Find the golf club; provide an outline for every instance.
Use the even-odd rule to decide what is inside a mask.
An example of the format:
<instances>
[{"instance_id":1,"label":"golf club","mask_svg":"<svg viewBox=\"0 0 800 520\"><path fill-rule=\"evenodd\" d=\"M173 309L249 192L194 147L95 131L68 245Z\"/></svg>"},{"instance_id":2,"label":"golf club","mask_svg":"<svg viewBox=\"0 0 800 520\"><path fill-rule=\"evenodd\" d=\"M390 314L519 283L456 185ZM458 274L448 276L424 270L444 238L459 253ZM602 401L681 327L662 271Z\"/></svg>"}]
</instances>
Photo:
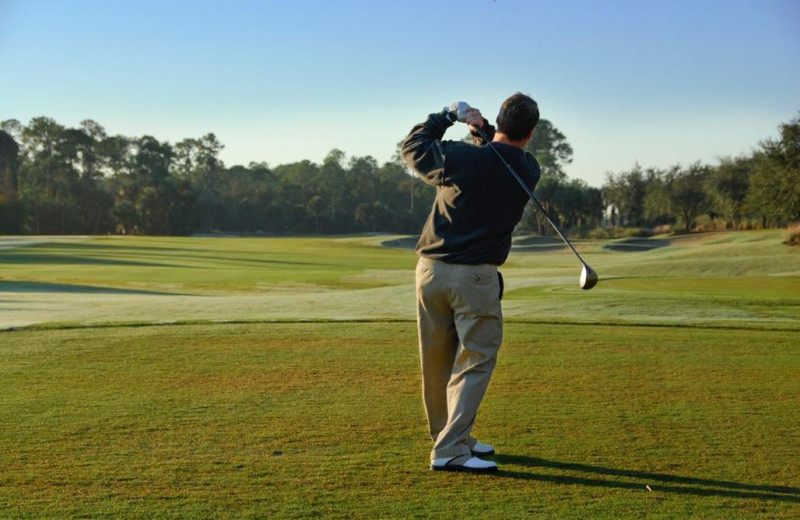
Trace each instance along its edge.
<instances>
[{"instance_id":1,"label":"golf club","mask_svg":"<svg viewBox=\"0 0 800 520\"><path fill-rule=\"evenodd\" d=\"M508 170L532 200L561 238L577 257L583 266L580 278L580 285L581 289L588 290L594 287L598 281L598 275L582 258L549 215L537 198L514 169L491 143L483 129L479 126L473 125L487 145L492 149Z\"/></svg>"}]
</instances>

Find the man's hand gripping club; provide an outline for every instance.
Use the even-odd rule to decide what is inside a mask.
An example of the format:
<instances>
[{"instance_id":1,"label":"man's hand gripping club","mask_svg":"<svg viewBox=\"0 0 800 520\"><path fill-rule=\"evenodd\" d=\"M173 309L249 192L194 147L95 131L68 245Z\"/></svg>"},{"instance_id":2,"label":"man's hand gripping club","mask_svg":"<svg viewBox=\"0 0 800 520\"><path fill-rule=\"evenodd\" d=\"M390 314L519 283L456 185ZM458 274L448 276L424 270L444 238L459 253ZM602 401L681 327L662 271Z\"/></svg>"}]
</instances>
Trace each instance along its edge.
<instances>
[{"instance_id":1,"label":"man's hand gripping club","mask_svg":"<svg viewBox=\"0 0 800 520\"><path fill-rule=\"evenodd\" d=\"M459 102L455 102L444 108L446 116L451 122L455 123L456 121L468 124L473 132L475 127L482 127L484 123L484 119L480 112L477 108L470 107L466 102L460 101Z\"/></svg>"}]
</instances>

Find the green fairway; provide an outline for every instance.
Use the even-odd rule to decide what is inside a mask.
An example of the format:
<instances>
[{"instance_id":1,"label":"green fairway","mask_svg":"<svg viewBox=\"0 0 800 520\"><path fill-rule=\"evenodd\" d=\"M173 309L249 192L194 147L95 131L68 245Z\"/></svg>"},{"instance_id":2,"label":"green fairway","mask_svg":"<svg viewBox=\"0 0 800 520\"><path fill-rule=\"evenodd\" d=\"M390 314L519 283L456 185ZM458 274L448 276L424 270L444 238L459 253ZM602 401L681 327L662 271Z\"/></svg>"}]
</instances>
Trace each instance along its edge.
<instances>
[{"instance_id":1,"label":"green fairway","mask_svg":"<svg viewBox=\"0 0 800 520\"><path fill-rule=\"evenodd\" d=\"M0 328L38 324L75 325L216 321L359 320L414 320L413 269L416 261L412 250L381 247L393 237L293 238L213 238L85 237L77 239L56 239L24 247L0 249ZM620 251L612 250L618 242L577 242L584 256L600 275L599 287L587 292L578 288L580 267L573 255L561 249L532 252L524 237L502 270L507 283L504 313L510 319L603 323L695 324L800 329L800 250L783 245L781 231L763 232L715 233L652 241L666 247Z\"/></svg>"},{"instance_id":2,"label":"green fairway","mask_svg":"<svg viewBox=\"0 0 800 520\"><path fill-rule=\"evenodd\" d=\"M475 433L497 445L501 471L496 477L430 473L426 467L429 448L418 391L418 368L412 323L169 326L137 328L51 330L5 333L0 352L3 379L0 502L5 517L208 518L531 518L796 518L800 508L797 431L800 427L800 361L795 332L638 327L511 324L498 368Z\"/></svg>"},{"instance_id":3,"label":"green fairway","mask_svg":"<svg viewBox=\"0 0 800 520\"><path fill-rule=\"evenodd\" d=\"M524 238L503 269L507 291L503 306L508 323L498 365L474 433L495 446L501 471L495 476L432 473L427 468L429 449L421 400L414 317L413 250L380 245L399 237L279 238L172 238L142 237L0 238L0 455L0 518L609 518L800 518L799 439L800 425L800 249L783 246L781 231L702 234L640 242L579 240L575 246L600 275L600 284L589 292L578 289L579 264L569 253Z\"/></svg>"}]
</instances>

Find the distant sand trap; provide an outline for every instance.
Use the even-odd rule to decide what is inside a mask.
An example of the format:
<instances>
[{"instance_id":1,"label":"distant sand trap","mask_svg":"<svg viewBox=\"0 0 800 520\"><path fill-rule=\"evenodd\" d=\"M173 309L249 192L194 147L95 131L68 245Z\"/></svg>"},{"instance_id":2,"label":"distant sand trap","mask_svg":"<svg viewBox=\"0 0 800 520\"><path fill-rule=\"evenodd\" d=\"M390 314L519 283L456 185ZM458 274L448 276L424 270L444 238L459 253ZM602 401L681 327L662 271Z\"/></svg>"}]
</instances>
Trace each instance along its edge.
<instances>
[{"instance_id":1,"label":"distant sand trap","mask_svg":"<svg viewBox=\"0 0 800 520\"><path fill-rule=\"evenodd\" d=\"M33 246L49 243L70 243L87 241L90 238L86 236L5 236L0 238L0 251Z\"/></svg>"},{"instance_id":2,"label":"distant sand trap","mask_svg":"<svg viewBox=\"0 0 800 520\"><path fill-rule=\"evenodd\" d=\"M415 249L418 237L414 236L408 236L385 241L381 242L381 246L386 247L392 248L409 249Z\"/></svg>"}]
</instances>

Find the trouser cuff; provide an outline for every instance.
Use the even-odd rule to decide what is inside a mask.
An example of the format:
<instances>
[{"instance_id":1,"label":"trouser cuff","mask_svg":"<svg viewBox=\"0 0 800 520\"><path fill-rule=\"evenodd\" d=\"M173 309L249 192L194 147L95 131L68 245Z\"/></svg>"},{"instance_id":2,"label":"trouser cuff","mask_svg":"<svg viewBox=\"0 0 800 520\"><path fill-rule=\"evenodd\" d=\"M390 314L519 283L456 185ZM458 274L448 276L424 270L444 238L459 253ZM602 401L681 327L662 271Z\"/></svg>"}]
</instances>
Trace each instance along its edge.
<instances>
[{"instance_id":1,"label":"trouser cuff","mask_svg":"<svg viewBox=\"0 0 800 520\"><path fill-rule=\"evenodd\" d=\"M467 445L462 443L456 446L446 448L436 449L432 451L431 456L431 460L442 458L453 458L465 455L471 455L471 450Z\"/></svg>"}]
</instances>

